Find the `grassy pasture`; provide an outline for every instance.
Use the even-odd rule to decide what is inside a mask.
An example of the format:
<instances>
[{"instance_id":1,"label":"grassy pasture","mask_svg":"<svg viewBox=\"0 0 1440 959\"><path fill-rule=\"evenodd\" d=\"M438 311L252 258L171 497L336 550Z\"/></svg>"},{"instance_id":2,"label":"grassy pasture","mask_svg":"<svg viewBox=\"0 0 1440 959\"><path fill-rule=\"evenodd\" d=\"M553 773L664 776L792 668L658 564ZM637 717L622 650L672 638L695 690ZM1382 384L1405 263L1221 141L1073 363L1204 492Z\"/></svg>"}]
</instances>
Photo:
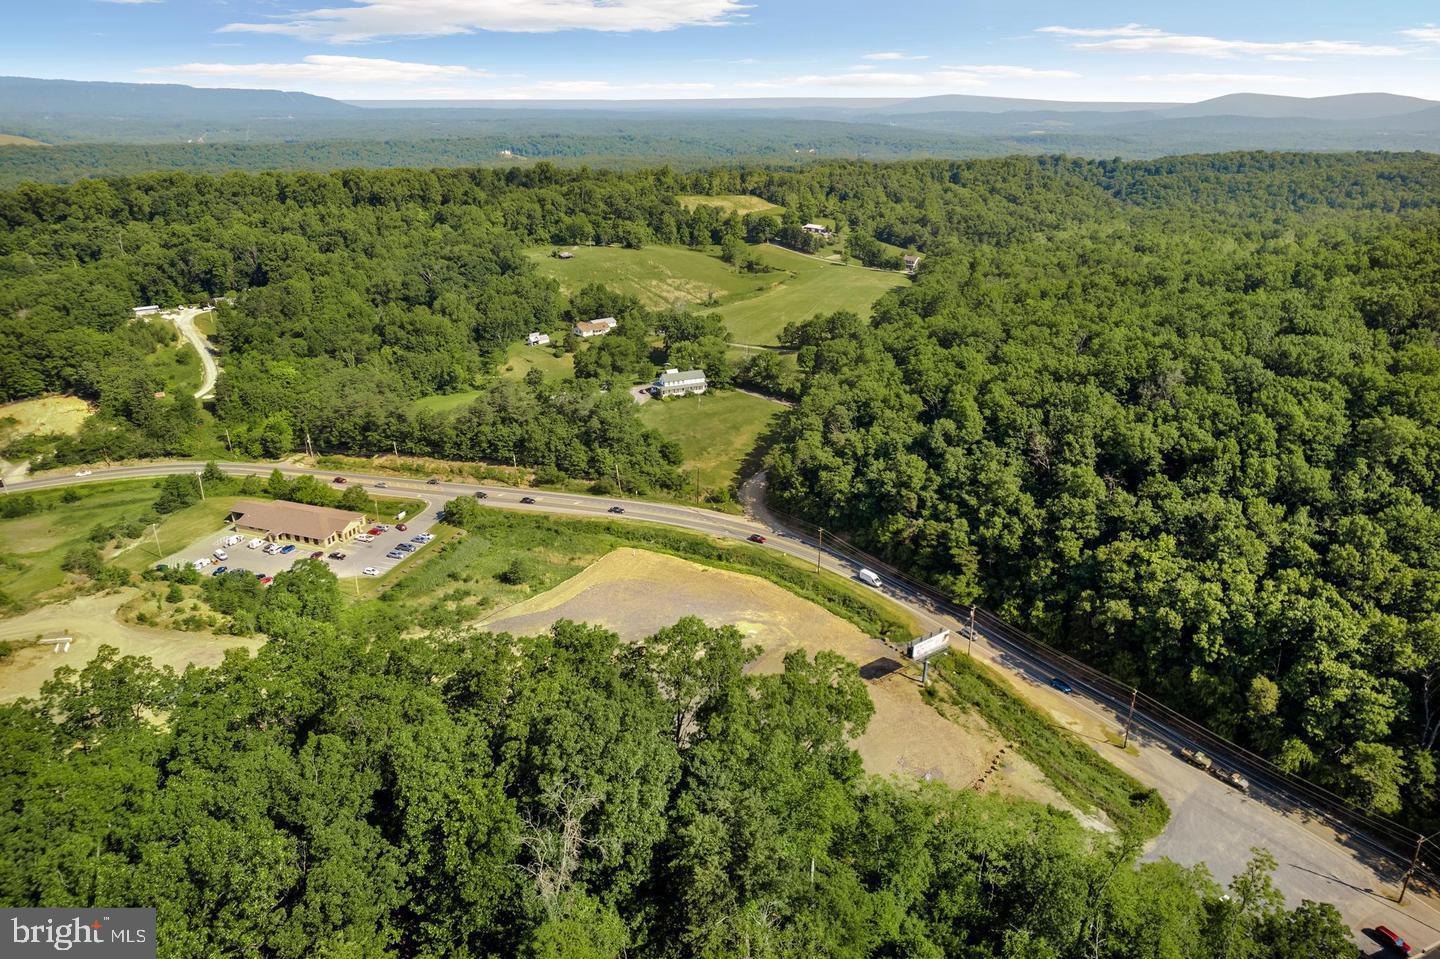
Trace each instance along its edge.
<instances>
[{"instance_id":1,"label":"grassy pasture","mask_svg":"<svg viewBox=\"0 0 1440 959\"><path fill-rule=\"evenodd\" d=\"M740 274L714 255L678 247L652 246L637 250L614 247L570 247L575 259L561 260L550 255L552 247L534 250L530 253L542 275L554 278L565 296L571 295L590 283L600 283L614 290L635 296L649 309L705 304L742 294L762 291L776 281L774 276Z\"/></svg>"},{"instance_id":2,"label":"grassy pasture","mask_svg":"<svg viewBox=\"0 0 1440 959\"><path fill-rule=\"evenodd\" d=\"M737 480L742 463L782 408L780 404L748 394L732 391L649 402L640 408L640 417L643 422L681 445L685 456L683 469L690 473L698 469L702 488L729 487Z\"/></svg>"},{"instance_id":3,"label":"grassy pasture","mask_svg":"<svg viewBox=\"0 0 1440 959\"><path fill-rule=\"evenodd\" d=\"M784 207L772 203L759 197L748 195L680 195L675 198L688 211L700 206L709 206L718 208L726 213L734 213L740 215L760 213L769 213L777 216L784 212Z\"/></svg>"},{"instance_id":4,"label":"grassy pasture","mask_svg":"<svg viewBox=\"0 0 1440 959\"><path fill-rule=\"evenodd\" d=\"M779 247L768 245L757 249L758 258L781 273L764 274L770 277L787 277L762 295L723 304L716 310L724 319L735 342L768 345L777 343L780 332L787 323L806 319L814 315L849 310L867 319L875 300L905 281L899 274L828 263Z\"/></svg>"},{"instance_id":5,"label":"grassy pasture","mask_svg":"<svg viewBox=\"0 0 1440 959\"><path fill-rule=\"evenodd\" d=\"M91 412L90 404L74 396L56 395L0 404L0 446L33 435L56 434L72 434L78 431Z\"/></svg>"}]
</instances>

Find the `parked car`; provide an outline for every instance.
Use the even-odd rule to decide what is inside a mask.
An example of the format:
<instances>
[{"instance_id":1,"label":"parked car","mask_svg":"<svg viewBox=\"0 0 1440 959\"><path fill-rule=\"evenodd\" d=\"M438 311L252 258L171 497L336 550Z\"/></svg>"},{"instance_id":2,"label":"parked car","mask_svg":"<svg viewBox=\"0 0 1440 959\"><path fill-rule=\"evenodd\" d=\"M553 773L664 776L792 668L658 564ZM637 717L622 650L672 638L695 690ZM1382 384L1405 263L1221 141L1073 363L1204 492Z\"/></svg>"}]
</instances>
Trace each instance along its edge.
<instances>
[{"instance_id":1,"label":"parked car","mask_svg":"<svg viewBox=\"0 0 1440 959\"><path fill-rule=\"evenodd\" d=\"M617 505L615 506L611 506L608 510L609 513L614 514L622 514L626 511L623 507Z\"/></svg>"},{"instance_id":2,"label":"parked car","mask_svg":"<svg viewBox=\"0 0 1440 959\"><path fill-rule=\"evenodd\" d=\"M375 538L374 534L366 533L361 533L356 536L356 541L364 543L372 542Z\"/></svg>"},{"instance_id":3,"label":"parked car","mask_svg":"<svg viewBox=\"0 0 1440 959\"><path fill-rule=\"evenodd\" d=\"M373 537L381 534L384 531L381 527L377 526L371 528L367 531L369 535Z\"/></svg>"},{"instance_id":4,"label":"parked car","mask_svg":"<svg viewBox=\"0 0 1440 959\"><path fill-rule=\"evenodd\" d=\"M197 560L192 563L192 568L196 570L204 569L212 564L212 560L208 557L204 557Z\"/></svg>"},{"instance_id":5,"label":"parked car","mask_svg":"<svg viewBox=\"0 0 1440 959\"><path fill-rule=\"evenodd\" d=\"M213 576L219 576L227 572L228 567L224 566L219 566L210 574Z\"/></svg>"},{"instance_id":6,"label":"parked car","mask_svg":"<svg viewBox=\"0 0 1440 959\"><path fill-rule=\"evenodd\" d=\"M440 482L438 478L433 478L433 477L427 480L427 485L439 485Z\"/></svg>"},{"instance_id":7,"label":"parked car","mask_svg":"<svg viewBox=\"0 0 1440 959\"><path fill-rule=\"evenodd\" d=\"M154 567L155 571L160 572L164 572L169 568L167 564L161 563Z\"/></svg>"},{"instance_id":8,"label":"parked car","mask_svg":"<svg viewBox=\"0 0 1440 959\"><path fill-rule=\"evenodd\" d=\"M329 554L329 558L333 560L344 560L346 557L346 553L339 551L334 551Z\"/></svg>"},{"instance_id":9,"label":"parked car","mask_svg":"<svg viewBox=\"0 0 1440 959\"><path fill-rule=\"evenodd\" d=\"M423 544L429 541L426 535L423 534L412 537L411 542L417 544Z\"/></svg>"},{"instance_id":10,"label":"parked car","mask_svg":"<svg viewBox=\"0 0 1440 959\"><path fill-rule=\"evenodd\" d=\"M1403 956L1410 956L1413 952L1412 948L1398 933L1383 925L1375 926L1376 936L1383 942L1390 951Z\"/></svg>"},{"instance_id":11,"label":"parked car","mask_svg":"<svg viewBox=\"0 0 1440 959\"><path fill-rule=\"evenodd\" d=\"M1074 690L1072 686L1067 681L1060 677L1053 677L1050 681L1050 686L1055 689L1067 695L1073 694Z\"/></svg>"},{"instance_id":12,"label":"parked car","mask_svg":"<svg viewBox=\"0 0 1440 959\"><path fill-rule=\"evenodd\" d=\"M349 481L344 477L338 476L334 478L333 483L338 484L345 484Z\"/></svg>"},{"instance_id":13,"label":"parked car","mask_svg":"<svg viewBox=\"0 0 1440 959\"><path fill-rule=\"evenodd\" d=\"M264 575L260 578L259 582L261 586L272 584L274 577L270 575Z\"/></svg>"},{"instance_id":14,"label":"parked car","mask_svg":"<svg viewBox=\"0 0 1440 959\"><path fill-rule=\"evenodd\" d=\"M485 499L489 496L485 491L481 490L474 493L474 498L479 499Z\"/></svg>"},{"instance_id":15,"label":"parked car","mask_svg":"<svg viewBox=\"0 0 1440 959\"><path fill-rule=\"evenodd\" d=\"M265 545L264 540L259 538L254 538L246 544L248 549L259 549Z\"/></svg>"},{"instance_id":16,"label":"parked car","mask_svg":"<svg viewBox=\"0 0 1440 959\"><path fill-rule=\"evenodd\" d=\"M533 497L525 496L520 499L520 503L523 504L532 505L536 503L536 501Z\"/></svg>"},{"instance_id":17,"label":"parked car","mask_svg":"<svg viewBox=\"0 0 1440 959\"><path fill-rule=\"evenodd\" d=\"M228 553L223 549L217 549L213 551L213 557L218 561L222 561L228 560Z\"/></svg>"},{"instance_id":18,"label":"parked car","mask_svg":"<svg viewBox=\"0 0 1440 959\"><path fill-rule=\"evenodd\" d=\"M398 559L404 559L405 554L397 550L391 550L386 554L387 558Z\"/></svg>"},{"instance_id":19,"label":"parked car","mask_svg":"<svg viewBox=\"0 0 1440 959\"><path fill-rule=\"evenodd\" d=\"M317 550L311 554L309 558L313 560L316 560L324 558L324 550Z\"/></svg>"},{"instance_id":20,"label":"parked car","mask_svg":"<svg viewBox=\"0 0 1440 959\"><path fill-rule=\"evenodd\" d=\"M758 534L752 534L747 538L751 543L763 544L767 541L765 536Z\"/></svg>"},{"instance_id":21,"label":"parked car","mask_svg":"<svg viewBox=\"0 0 1440 959\"><path fill-rule=\"evenodd\" d=\"M397 530L402 532L407 531L408 528L406 524L400 523L395 527Z\"/></svg>"},{"instance_id":22,"label":"parked car","mask_svg":"<svg viewBox=\"0 0 1440 959\"><path fill-rule=\"evenodd\" d=\"M255 578L258 580L263 580L267 574L260 572L255 573Z\"/></svg>"},{"instance_id":23,"label":"parked car","mask_svg":"<svg viewBox=\"0 0 1440 959\"><path fill-rule=\"evenodd\" d=\"M87 469L76 472L75 477L84 477L92 475L94 471Z\"/></svg>"},{"instance_id":24,"label":"parked car","mask_svg":"<svg viewBox=\"0 0 1440 959\"><path fill-rule=\"evenodd\" d=\"M376 576L380 575L380 571L377 568L373 567L367 567L362 570L363 574L369 576Z\"/></svg>"},{"instance_id":25,"label":"parked car","mask_svg":"<svg viewBox=\"0 0 1440 959\"><path fill-rule=\"evenodd\" d=\"M397 545L396 549L408 553L415 551L417 547L414 543L402 543Z\"/></svg>"},{"instance_id":26,"label":"parked car","mask_svg":"<svg viewBox=\"0 0 1440 959\"><path fill-rule=\"evenodd\" d=\"M294 544L290 544L283 547L279 552L283 555L288 555L296 551L296 547Z\"/></svg>"},{"instance_id":27,"label":"parked car","mask_svg":"<svg viewBox=\"0 0 1440 959\"><path fill-rule=\"evenodd\" d=\"M1187 762L1201 769L1208 771L1213 767L1213 761L1202 751L1186 747L1182 747L1180 751L1182 758Z\"/></svg>"},{"instance_id":28,"label":"parked car","mask_svg":"<svg viewBox=\"0 0 1440 959\"><path fill-rule=\"evenodd\" d=\"M377 527L380 532L388 532L391 527L386 524L377 524Z\"/></svg>"}]
</instances>

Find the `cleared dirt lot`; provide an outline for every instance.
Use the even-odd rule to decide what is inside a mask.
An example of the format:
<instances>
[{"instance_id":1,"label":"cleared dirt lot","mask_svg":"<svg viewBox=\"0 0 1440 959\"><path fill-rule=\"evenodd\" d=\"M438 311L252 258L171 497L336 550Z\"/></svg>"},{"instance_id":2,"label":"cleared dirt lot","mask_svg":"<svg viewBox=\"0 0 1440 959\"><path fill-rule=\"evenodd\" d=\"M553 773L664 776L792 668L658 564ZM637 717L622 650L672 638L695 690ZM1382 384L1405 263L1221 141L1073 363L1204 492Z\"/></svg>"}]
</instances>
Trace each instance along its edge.
<instances>
[{"instance_id":1,"label":"cleared dirt lot","mask_svg":"<svg viewBox=\"0 0 1440 959\"><path fill-rule=\"evenodd\" d=\"M483 623L488 629L528 636L546 631L554 621L564 618L604 626L630 642L641 639L689 614L713 625L734 625L763 652L753 668L768 672L779 671L785 654L798 648L809 654L824 650L837 652L861 666L876 710L867 732L854 743L870 773L939 780L961 788L975 784L1000 754L1000 766L981 785L1074 811L1033 766L1004 748L1005 744L978 716L945 717L922 700L914 670L892 670L884 661L901 662L895 651L847 622L763 579L708 567L644 550L624 548L613 551L555 589L495 613Z\"/></svg>"},{"instance_id":2,"label":"cleared dirt lot","mask_svg":"<svg viewBox=\"0 0 1440 959\"><path fill-rule=\"evenodd\" d=\"M137 593L133 588L83 597L68 602L48 606L17 617L0 620L0 640L19 640L23 643L12 656L0 663L0 701L10 701L23 696L33 696L60 665L83 667L104 643L118 648L122 654L148 656L158 665L170 665L178 671L191 664L209 666L219 663L227 649L237 647L256 649L264 641L258 638L220 637L205 633L146 628L120 622L115 611ZM74 638L68 653L56 654L52 646L32 643L37 636L69 635Z\"/></svg>"}]
</instances>

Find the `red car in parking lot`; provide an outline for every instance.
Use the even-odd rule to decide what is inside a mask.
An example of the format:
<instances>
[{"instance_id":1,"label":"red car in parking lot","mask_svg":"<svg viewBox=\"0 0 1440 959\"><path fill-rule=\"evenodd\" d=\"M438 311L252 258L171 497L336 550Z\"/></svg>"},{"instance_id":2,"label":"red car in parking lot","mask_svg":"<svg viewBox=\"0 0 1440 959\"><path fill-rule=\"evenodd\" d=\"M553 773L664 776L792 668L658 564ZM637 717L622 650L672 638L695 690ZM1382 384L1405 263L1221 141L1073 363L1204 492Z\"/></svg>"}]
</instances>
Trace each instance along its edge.
<instances>
[{"instance_id":1,"label":"red car in parking lot","mask_svg":"<svg viewBox=\"0 0 1440 959\"><path fill-rule=\"evenodd\" d=\"M379 526L373 527L368 530L368 534L372 536L377 536L384 532Z\"/></svg>"}]
</instances>

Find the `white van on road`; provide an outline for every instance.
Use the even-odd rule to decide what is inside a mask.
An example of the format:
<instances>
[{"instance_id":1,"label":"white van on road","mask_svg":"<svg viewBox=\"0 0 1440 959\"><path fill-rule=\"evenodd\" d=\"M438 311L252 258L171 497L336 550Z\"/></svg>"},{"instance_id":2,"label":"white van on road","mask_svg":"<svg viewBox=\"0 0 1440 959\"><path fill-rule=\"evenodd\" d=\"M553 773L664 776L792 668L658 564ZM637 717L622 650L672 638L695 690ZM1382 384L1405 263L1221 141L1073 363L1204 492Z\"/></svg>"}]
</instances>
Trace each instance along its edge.
<instances>
[{"instance_id":1,"label":"white van on road","mask_svg":"<svg viewBox=\"0 0 1440 959\"><path fill-rule=\"evenodd\" d=\"M879 588L883 585L879 576L875 573L867 568L861 568L857 574L857 578L862 582L874 588Z\"/></svg>"}]
</instances>

